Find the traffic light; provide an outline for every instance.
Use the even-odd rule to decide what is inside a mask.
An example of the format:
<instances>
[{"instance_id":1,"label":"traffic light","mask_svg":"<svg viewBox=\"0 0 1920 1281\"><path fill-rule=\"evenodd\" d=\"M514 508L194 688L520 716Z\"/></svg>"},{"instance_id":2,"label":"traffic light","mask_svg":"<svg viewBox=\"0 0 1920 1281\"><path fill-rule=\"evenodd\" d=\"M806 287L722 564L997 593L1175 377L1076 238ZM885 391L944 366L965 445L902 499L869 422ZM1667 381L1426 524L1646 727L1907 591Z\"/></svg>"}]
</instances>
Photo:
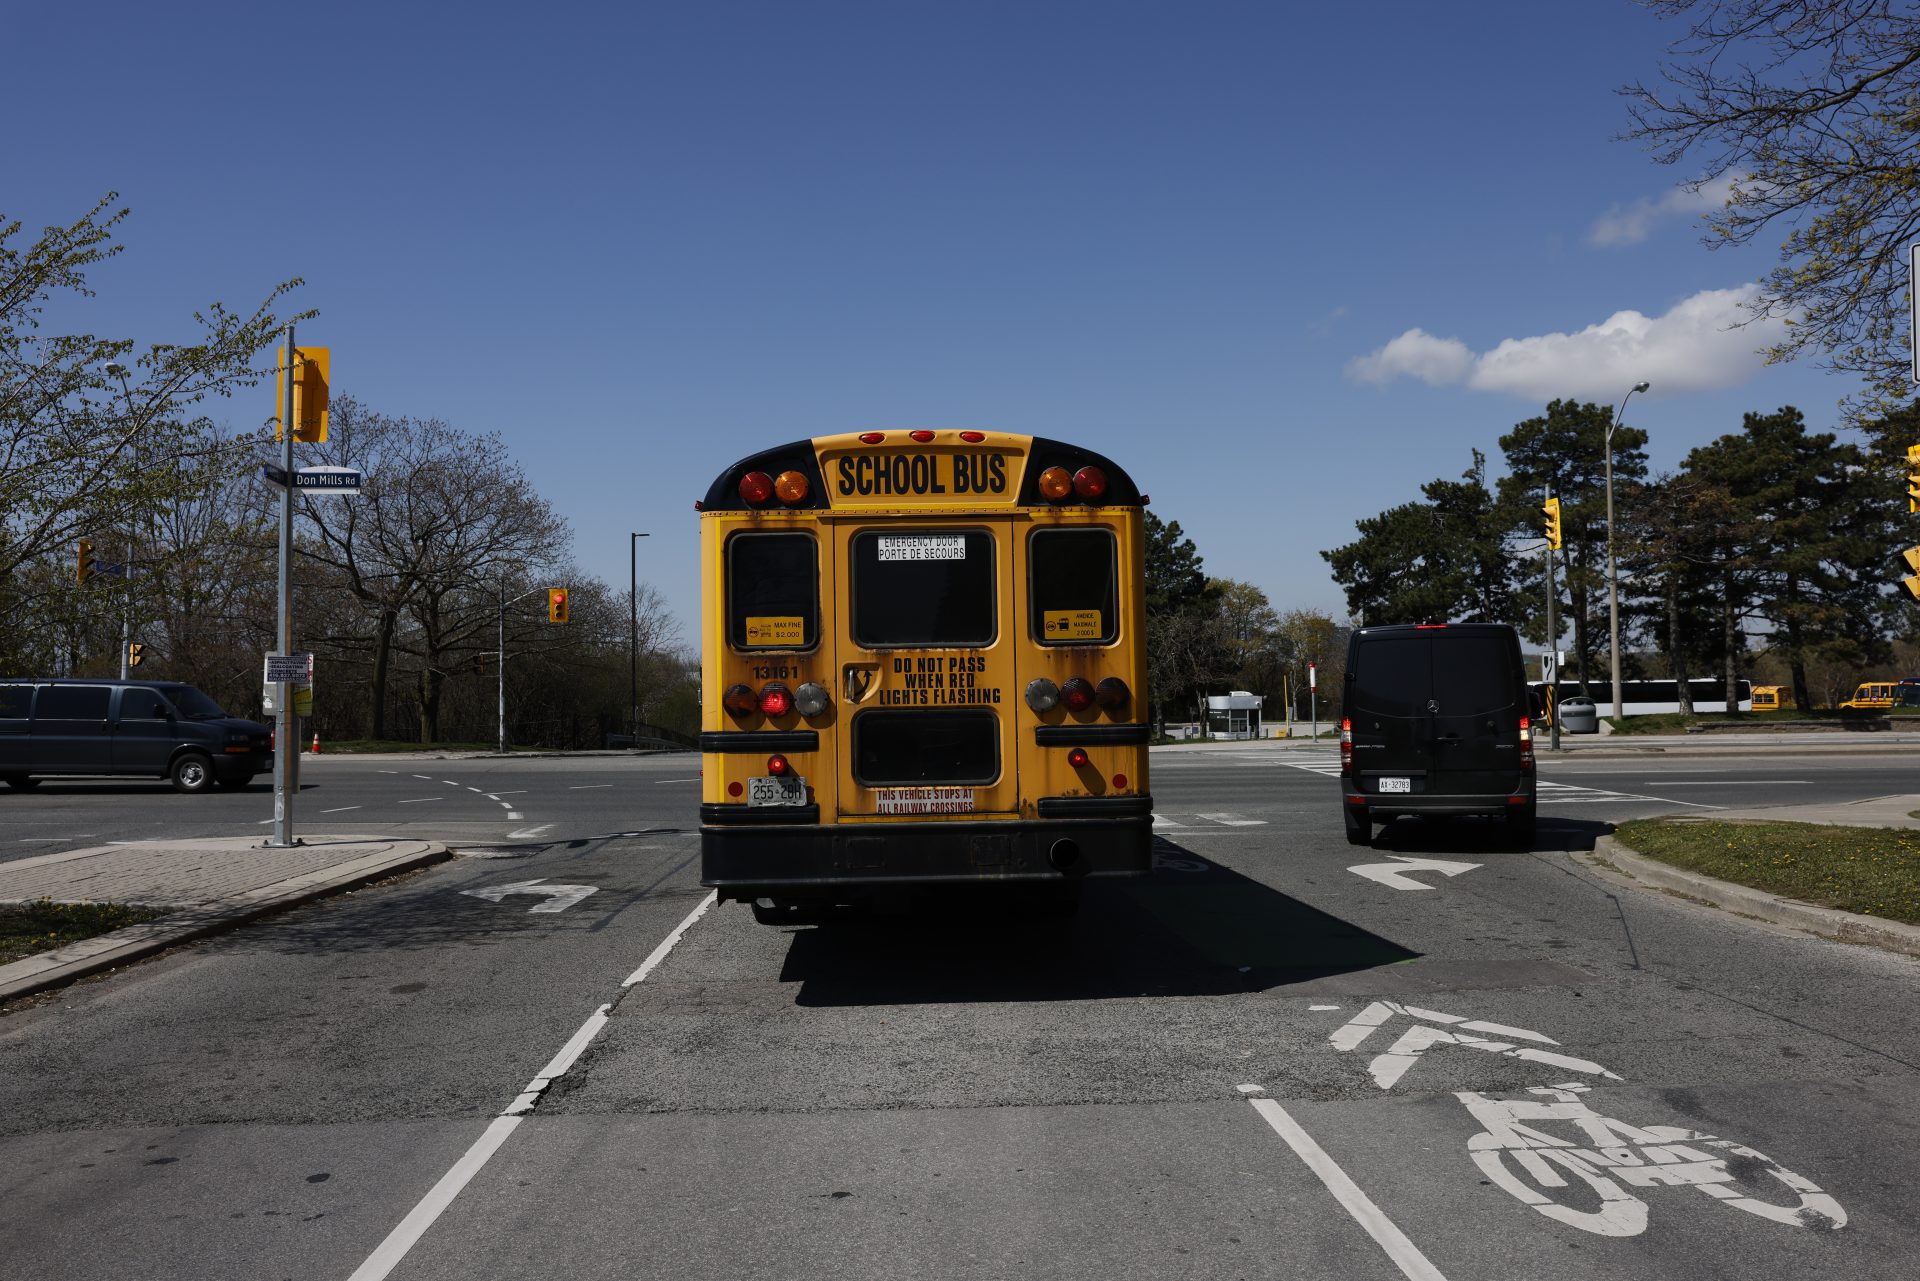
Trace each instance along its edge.
<instances>
[{"instance_id":1,"label":"traffic light","mask_svg":"<svg viewBox=\"0 0 1920 1281\"><path fill-rule=\"evenodd\" d=\"M1920 444L1908 446L1907 455L1908 459L1907 486L1910 513L1920 511Z\"/></svg>"},{"instance_id":2,"label":"traffic light","mask_svg":"<svg viewBox=\"0 0 1920 1281\"><path fill-rule=\"evenodd\" d=\"M128 664L130 668L139 666L143 662L144 652L144 645L139 642L130 642L128 648Z\"/></svg>"},{"instance_id":3,"label":"traffic light","mask_svg":"<svg viewBox=\"0 0 1920 1281\"><path fill-rule=\"evenodd\" d=\"M1912 574L1902 580L1905 588L1916 600L1920 600L1920 546L1903 550L1901 554Z\"/></svg>"},{"instance_id":4,"label":"traffic light","mask_svg":"<svg viewBox=\"0 0 1920 1281\"><path fill-rule=\"evenodd\" d=\"M77 541L77 559L76 582L83 584L96 573L94 546L91 541L83 538Z\"/></svg>"},{"instance_id":5,"label":"traffic light","mask_svg":"<svg viewBox=\"0 0 1920 1281\"><path fill-rule=\"evenodd\" d=\"M302 442L318 443L328 440L328 422L330 371L330 348L297 347L294 386L294 440ZM279 354L276 414L276 441L280 440L285 408L286 350L282 347Z\"/></svg>"},{"instance_id":6,"label":"traffic light","mask_svg":"<svg viewBox=\"0 0 1920 1281\"><path fill-rule=\"evenodd\" d=\"M549 622L563 624L569 622L568 588L563 587L548 589L549 611Z\"/></svg>"},{"instance_id":7,"label":"traffic light","mask_svg":"<svg viewBox=\"0 0 1920 1281\"><path fill-rule=\"evenodd\" d=\"M1541 509L1544 515L1544 532L1549 547L1554 550L1560 550L1563 544L1562 533L1561 502L1557 497L1548 497Z\"/></svg>"}]
</instances>

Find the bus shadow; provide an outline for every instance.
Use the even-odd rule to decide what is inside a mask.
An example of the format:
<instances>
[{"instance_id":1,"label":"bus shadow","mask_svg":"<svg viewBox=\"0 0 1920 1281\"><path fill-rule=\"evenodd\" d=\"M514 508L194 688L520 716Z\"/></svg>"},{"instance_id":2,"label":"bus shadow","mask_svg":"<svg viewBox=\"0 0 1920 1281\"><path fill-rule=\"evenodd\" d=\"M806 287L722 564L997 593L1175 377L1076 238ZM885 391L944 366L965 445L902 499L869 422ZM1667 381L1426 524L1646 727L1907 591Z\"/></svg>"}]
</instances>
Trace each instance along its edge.
<instances>
[{"instance_id":1,"label":"bus shadow","mask_svg":"<svg viewBox=\"0 0 1920 1281\"><path fill-rule=\"evenodd\" d=\"M1445 818L1400 817L1375 829L1372 848L1385 853L1496 857L1500 855L1544 851L1554 852L1593 851L1597 837L1612 831L1613 823L1540 815L1534 839L1524 850L1512 842L1503 821L1473 817Z\"/></svg>"},{"instance_id":2,"label":"bus shadow","mask_svg":"<svg viewBox=\"0 0 1920 1281\"><path fill-rule=\"evenodd\" d=\"M1144 879L1087 882L1077 917L1039 920L1020 914L1017 895L986 892L939 898L898 912L856 917L793 931L780 981L800 984L795 1003L807 1007L1007 1001L1060 1001L1250 993L1397 964L1421 955L1162 840L1156 840L1156 870Z\"/></svg>"}]
</instances>

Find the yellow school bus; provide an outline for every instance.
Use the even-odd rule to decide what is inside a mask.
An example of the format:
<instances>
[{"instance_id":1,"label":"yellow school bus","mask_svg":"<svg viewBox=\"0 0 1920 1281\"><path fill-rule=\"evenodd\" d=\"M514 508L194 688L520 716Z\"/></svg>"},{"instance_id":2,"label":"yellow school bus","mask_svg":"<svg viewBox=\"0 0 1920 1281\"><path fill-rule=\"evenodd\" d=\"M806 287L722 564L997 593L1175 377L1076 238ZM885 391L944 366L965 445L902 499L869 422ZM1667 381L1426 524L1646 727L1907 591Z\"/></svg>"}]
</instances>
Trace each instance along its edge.
<instances>
[{"instance_id":1,"label":"yellow school bus","mask_svg":"<svg viewBox=\"0 0 1920 1281\"><path fill-rule=\"evenodd\" d=\"M1791 688L1786 686L1756 685L1752 687L1751 709L1755 712L1789 710L1795 709L1796 705Z\"/></svg>"},{"instance_id":2,"label":"yellow school bus","mask_svg":"<svg viewBox=\"0 0 1920 1281\"><path fill-rule=\"evenodd\" d=\"M1048 439L996 432L921 429L859 432L800 441L749 456L720 473L702 501L702 882L771 923L808 919L819 907L866 902L902 888L1000 882L1022 887L1053 910L1071 910L1084 877L1144 876L1152 865L1145 701L1143 496L1123 469L1095 451Z\"/></svg>"},{"instance_id":3,"label":"yellow school bus","mask_svg":"<svg viewBox=\"0 0 1920 1281\"><path fill-rule=\"evenodd\" d=\"M1883 710L1892 708L1895 704L1896 682L1868 682L1859 684L1852 698L1841 701L1838 705L1841 709L1854 710Z\"/></svg>"}]
</instances>

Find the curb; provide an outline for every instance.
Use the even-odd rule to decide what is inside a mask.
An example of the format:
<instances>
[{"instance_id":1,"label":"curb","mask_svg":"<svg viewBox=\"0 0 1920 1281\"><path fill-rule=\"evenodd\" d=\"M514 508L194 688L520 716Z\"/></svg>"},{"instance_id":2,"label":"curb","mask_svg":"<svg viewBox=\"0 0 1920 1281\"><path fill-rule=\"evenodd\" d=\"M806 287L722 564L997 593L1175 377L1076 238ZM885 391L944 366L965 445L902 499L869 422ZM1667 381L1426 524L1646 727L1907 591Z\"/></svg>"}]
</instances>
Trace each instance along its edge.
<instances>
[{"instance_id":1,"label":"curb","mask_svg":"<svg viewBox=\"0 0 1920 1281\"><path fill-rule=\"evenodd\" d=\"M246 892L216 906L191 909L110 932L0 966L0 1005L16 998L66 984L95 973L112 969L188 941L219 933L271 913L329 896L402 872L443 862L453 857L447 846L439 842L406 841L407 852L373 854Z\"/></svg>"},{"instance_id":2,"label":"curb","mask_svg":"<svg viewBox=\"0 0 1920 1281\"><path fill-rule=\"evenodd\" d=\"M1634 852L1610 835L1601 835L1590 855L1579 856L1583 862L1599 871L1689 897L1713 907L1754 917L1769 923L1835 941L1865 945L1920 958L1920 926L1882 920L1787 899L1766 892L1680 869Z\"/></svg>"}]
</instances>

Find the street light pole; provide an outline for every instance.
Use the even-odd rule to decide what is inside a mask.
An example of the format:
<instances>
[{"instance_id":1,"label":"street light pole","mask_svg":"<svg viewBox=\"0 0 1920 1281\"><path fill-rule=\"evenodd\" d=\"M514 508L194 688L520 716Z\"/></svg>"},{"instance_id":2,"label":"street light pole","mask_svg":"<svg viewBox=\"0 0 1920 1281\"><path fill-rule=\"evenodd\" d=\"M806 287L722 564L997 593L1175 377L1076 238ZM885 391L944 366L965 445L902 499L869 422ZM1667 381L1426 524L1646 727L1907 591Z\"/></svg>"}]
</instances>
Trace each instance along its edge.
<instances>
[{"instance_id":1,"label":"street light pole","mask_svg":"<svg viewBox=\"0 0 1920 1281\"><path fill-rule=\"evenodd\" d=\"M650 534L634 532L630 534L630 718L629 749L633 748L637 743L638 708L637 699L637 540Z\"/></svg>"},{"instance_id":2,"label":"street light pole","mask_svg":"<svg viewBox=\"0 0 1920 1281\"><path fill-rule=\"evenodd\" d=\"M123 600L123 624L120 651L120 678L123 682L130 677L130 665L133 553L131 536L123 536L124 561L121 573L121 584ZM105 367L105 372L118 378L123 390L123 400L131 423L133 408L126 367L118 362L110 362ZM129 434L136 475L139 471L139 435L137 430Z\"/></svg>"},{"instance_id":3,"label":"street light pole","mask_svg":"<svg viewBox=\"0 0 1920 1281\"><path fill-rule=\"evenodd\" d=\"M1633 386L1622 399L1605 433L1605 467L1609 612L1610 618L1610 669L1613 709L1613 718L1618 721L1623 719L1623 704L1620 641L1617 594L1617 565L1615 555L1613 485L1613 458L1612 439L1621 422L1625 404L1635 392L1646 392L1651 385L1644 380Z\"/></svg>"}]
</instances>

